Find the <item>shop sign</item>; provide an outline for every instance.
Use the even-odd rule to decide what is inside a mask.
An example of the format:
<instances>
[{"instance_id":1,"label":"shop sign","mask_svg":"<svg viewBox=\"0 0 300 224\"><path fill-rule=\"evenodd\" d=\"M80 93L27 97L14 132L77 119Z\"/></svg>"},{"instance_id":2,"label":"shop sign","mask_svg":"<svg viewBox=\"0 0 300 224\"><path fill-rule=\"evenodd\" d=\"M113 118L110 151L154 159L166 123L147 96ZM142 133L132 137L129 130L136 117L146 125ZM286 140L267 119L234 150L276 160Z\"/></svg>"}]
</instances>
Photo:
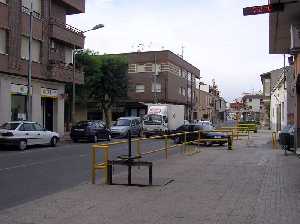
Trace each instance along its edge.
<instances>
[{"instance_id":1,"label":"shop sign","mask_svg":"<svg viewBox=\"0 0 300 224\"><path fill-rule=\"evenodd\" d=\"M41 90L41 96L44 97L57 98L58 96L58 90L45 88L42 87Z\"/></svg>"},{"instance_id":2,"label":"shop sign","mask_svg":"<svg viewBox=\"0 0 300 224\"><path fill-rule=\"evenodd\" d=\"M14 84L11 83L10 87L10 91L12 94L16 94L27 95L28 89L28 87L24 85Z\"/></svg>"}]
</instances>

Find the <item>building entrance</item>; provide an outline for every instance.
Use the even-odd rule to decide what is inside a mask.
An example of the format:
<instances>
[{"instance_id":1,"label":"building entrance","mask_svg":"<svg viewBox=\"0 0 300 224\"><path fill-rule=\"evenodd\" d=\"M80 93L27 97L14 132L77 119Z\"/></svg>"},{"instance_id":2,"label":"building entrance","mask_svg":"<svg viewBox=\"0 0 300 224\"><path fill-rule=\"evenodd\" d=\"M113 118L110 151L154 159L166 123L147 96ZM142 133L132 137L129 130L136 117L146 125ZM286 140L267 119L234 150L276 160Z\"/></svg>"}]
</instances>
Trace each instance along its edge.
<instances>
[{"instance_id":1,"label":"building entrance","mask_svg":"<svg viewBox=\"0 0 300 224\"><path fill-rule=\"evenodd\" d=\"M44 97L43 99L42 97L41 103L42 111L42 115L43 127L50 131L53 131L53 125L54 109L53 104L54 106L54 99L52 98Z\"/></svg>"}]
</instances>

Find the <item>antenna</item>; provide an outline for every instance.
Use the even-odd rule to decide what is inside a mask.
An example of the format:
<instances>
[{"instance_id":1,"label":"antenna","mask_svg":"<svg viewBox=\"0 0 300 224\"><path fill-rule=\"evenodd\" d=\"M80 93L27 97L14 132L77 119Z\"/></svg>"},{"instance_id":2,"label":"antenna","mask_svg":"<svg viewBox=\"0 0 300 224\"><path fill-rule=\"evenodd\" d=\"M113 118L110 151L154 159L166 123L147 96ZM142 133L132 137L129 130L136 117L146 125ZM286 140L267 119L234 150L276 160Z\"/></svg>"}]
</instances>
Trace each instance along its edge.
<instances>
[{"instance_id":1,"label":"antenna","mask_svg":"<svg viewBox=\"0 0 300 224\"><path fill-rule=\"evenodd\" d=\"M184 52L184 48L185 48L182 44L181 49L181 58L183 59Z\"/></svg>"}]
</instances>

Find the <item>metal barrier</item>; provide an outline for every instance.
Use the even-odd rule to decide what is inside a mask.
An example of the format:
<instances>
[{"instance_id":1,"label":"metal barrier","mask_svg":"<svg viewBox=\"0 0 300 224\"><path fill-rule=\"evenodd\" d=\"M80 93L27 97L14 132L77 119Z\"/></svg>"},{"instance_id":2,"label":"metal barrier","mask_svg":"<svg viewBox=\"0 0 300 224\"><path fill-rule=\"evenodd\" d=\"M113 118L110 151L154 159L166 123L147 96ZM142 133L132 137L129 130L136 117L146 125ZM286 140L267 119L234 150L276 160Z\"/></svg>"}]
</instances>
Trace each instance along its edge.
<instances>
[{"instance_id":1,"label":"metal barrier","mask_svg":"<svg viewBox=\"0 0 300 224\"><path fill-rule=\"evenodd\" d=\"M233 150L233 139L235 135L233 130L223 131L217 130L211 132L224 132L231 133L231 135L228 135L227 139L201 139L201 131L187 132L180 133L160 136L154 136L147 138L142 138L134 139L130 142L136 143L136 154L138 158L152 154L164 151L165 159L168 159L168 153L170 150L181 146L181 151L186 154L188 144L197 144L199 147L201 143L212 142L223 142L228 144L228 150ZM96 144L92 146L92 184L95 184L96 176L96 170L104 170L105 174L105 182L107 183L109 182L107 174L110 147L116 145L128 143L125 139L124 141L114 142L106 144L99 144L101 145ZM148 140L153 139L164 139L164 147L157 149L152 150L145 152L141 152L141 142ZM170 138L174 137L177 136L183 136L183 142L179 144L169 144ZM104 161L98 163L96 155L98 150L103 150L104 154ZM197 140L187 141L188 134L198 134Z\"/></svg>"}]
</instances>

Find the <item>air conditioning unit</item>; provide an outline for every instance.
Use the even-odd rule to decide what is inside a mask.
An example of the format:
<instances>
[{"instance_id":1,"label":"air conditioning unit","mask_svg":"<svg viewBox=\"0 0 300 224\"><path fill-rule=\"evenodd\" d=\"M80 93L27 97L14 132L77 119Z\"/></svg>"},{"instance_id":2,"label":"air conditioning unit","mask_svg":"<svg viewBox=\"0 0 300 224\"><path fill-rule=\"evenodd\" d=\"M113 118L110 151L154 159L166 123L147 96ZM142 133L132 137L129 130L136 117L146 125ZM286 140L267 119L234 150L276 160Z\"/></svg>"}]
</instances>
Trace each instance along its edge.
<instances>
[{"instance_id":1,"label":"air conditioning unit","mask_svg":"<svg viewBox=\"0 0 300 224\"><path fill-rule=\"evenodd\" d=\"M290 31L291 33L291 50L293 50L300 49L300 25L291 25Z\"/></svg>"}]
</instances>

